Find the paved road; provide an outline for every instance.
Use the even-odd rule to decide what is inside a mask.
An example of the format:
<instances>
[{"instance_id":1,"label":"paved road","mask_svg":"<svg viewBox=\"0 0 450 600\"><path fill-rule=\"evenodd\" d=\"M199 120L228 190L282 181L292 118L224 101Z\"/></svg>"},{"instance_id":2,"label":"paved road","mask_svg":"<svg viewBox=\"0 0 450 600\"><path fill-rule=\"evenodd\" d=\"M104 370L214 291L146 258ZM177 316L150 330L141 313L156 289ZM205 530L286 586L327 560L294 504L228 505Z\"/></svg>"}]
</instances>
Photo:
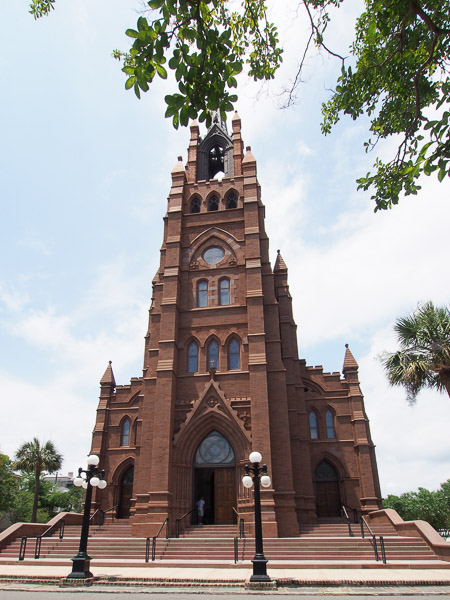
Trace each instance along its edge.
<instances>
[{"instance_id":1,"label":"paved road","mask_svg":"<svg viewBox=\"0 0 450 600\"><path fill-rule=\"evenodd\" d=\"M429 599L436 600L436 596L450 596L450 586L425 586L421 588L403 586L395 588L363 588L359 587L333 588L325 588L281 589L277 591L254 591L221 588L217 589L187 588L177 590L147 587L141 588L132 587L123 589L115 588L111 590L104 587L87 588L74 588L69 591L60 589L52 586L24 585L19 589L7 589L7 584L1 584L0 595L0 600L50 600L76 600L79 595L81 600L142 600L146 595L151 595L151 600L194 600L199 597L203 600L215 600L218 596L222 596L228 600L242 600L246 596L260 597L264 595L264 600L329 600L331 596L337 597L341 600L373 600L374 596L380 596L385 600L398 600L399 596L407 595L409 600L424 600Z\"/></svg>"}]
</instances>

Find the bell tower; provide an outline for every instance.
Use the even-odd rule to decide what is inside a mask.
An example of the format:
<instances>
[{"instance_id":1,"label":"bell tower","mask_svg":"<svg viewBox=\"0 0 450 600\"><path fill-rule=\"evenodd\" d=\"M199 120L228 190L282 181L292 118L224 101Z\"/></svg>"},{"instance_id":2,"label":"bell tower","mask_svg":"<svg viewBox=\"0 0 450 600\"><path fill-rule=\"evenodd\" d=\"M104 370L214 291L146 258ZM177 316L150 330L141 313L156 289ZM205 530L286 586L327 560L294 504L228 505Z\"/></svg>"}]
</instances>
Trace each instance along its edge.
<instances>
[{"instance_id":1,"label":"bell tower","mask_svg":"<svg viewBox=\"0 0 450 600\"><path fill-rule=\"evenodd\" d=\"M120 516L130 518L134 536L154 536L167 517L173 529L175 519L190 511L200 497L206 501L204 521L211 524L234 523L238 511L250 529L253 517L253 497L241 482L250 451L261 452L272 480L272 488L262 490L262 515L264 536L298 536L300 523L314 521L319 516L331 516L343 502L368 510L380 503L374 451L366 419L362 416L354 430L355 407L365 416L356 374L351 387L349 359L346 363L346 381L310 368L298 357L296 331L285 263L279 251L273 269L269 259L269 243L264 224L265 212L257 176L257 164L250 147L245 150L241 135L241 121L237 113L233 116L231 135L217 113L203 139L196 121L192 125L186 166L180 156L172 171L159 268L154 278L143 362L143 377L132 379L129 386L116 386L111 364L104 375L93 444L113 482L97 501L110 507L128 496L127 505L119 509ZM314 478L332 477L328 486ZM364 460L356 456L355 447L366 455Z\"/></svg>"}]
</instances>

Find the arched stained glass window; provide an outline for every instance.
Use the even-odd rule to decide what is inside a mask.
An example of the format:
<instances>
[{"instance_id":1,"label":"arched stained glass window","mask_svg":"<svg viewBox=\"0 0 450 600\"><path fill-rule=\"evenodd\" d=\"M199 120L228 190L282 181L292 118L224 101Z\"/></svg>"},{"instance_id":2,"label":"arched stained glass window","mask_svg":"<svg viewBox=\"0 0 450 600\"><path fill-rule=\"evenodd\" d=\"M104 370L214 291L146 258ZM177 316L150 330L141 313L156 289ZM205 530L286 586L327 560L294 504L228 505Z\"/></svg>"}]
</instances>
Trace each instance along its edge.
<instances>
[{"instance_id":1,"label":"arched stained glass window","mask_svg":"<svg viewBox=\"0 0 450 600\"><path fill-rule=\"evenodd\" d=\"M227 195L226 204L226 208L229 209L237 208L238 202L237 195L235 192L231 192Z\"/></svg>"},{"instance_id":2,"label":"arched stained glass window","mask_svg":"<svg viewBox=\"0 0 450 600\"><path fill-rule=\"evenodd\" d=\"M123 423L122 425L121 446L129 446L130 436L130 419L126 418Z\"/></svg>"},{"instance_id":3,"label":"arched stained glass window","mask_svg":"<svg viewBox=\"0 0 450 600\"><path fill-rule=\"evenodd\" d=\"M314 480L317 482L326 482L337 481L339 480L338 475L334 467L330 463L325 460L323 460L317 467L314 474Z\"/></svg>"},{"instance_id":4,"label":"arched stained glass window","mask_svg":"<svg viewBox=\"0 0 450 600\"><path fill-rule=\"evenodd\" d=\"M198 346L196 342L192 342L189 344L188 351L188 372L193 373L198 371Z\"/></svg>"},{"instance_id":5,"label":"arched stained glass window","mask_svg":"<svg viewBox=\"0 0 450 600\"><path fill-rule=\"evenodd\" d=\"M206 307L208 304L208 283L206 280L202 280L197 283L197 307Z\"/></svg>"},{"instance_id":6,"label":"arched stained glass window","mask_svg":"<svg viewBox=\"0 0 450 600\"><path fill-rule=\"evenodd\" d=\"M191 201L190 208L190 212L193 213L199 213L201 209L201 199L197 196L195 196Z\"/></svg>"},{"instance_id":7,"label":"arched stained glass window","mask_svg":"<svg viewBox=\"0 0 450 600\"><path fill-rule=\"evenodd\" d=\"M209 370L212 366L213 367L217 370L218 370L218 366L219 350L218 343L214 340L212 341L211 341L208 347L208 362L207 367Z\"/></svg>"},{"instance_id":8,"label":"arched stained glass window","mask_svg":"<svg viewBox=\"0 0 450 600\"><path fill-rule=\"evenodd\" d=\"M326 412L326 426L327 438L334 438L336 437L335 432L334 421L334 417L333 413L329 408Z\"/></svg>"},{"instance_id":9,"label":"arched stained glass window","mask_svg":"<svg viewBox=\"0 0 450 600\"><path fill-rule=\"evenodd\" d=\"M229 305L230 303L230 280L227 278L222 278L219 283L219 304L223 306L224 305Z\"/></svg>"},{"instance_id":10,"label":"arched stained glass window","mask_svg":"<svg viewBox=\"0 0 450 600\"><path fill-rule=\"evenodd\" d=\"M309 417L310 435L311 439L318 439L318 427L317 416L316 412L313 410L309 412Z\"/></svg>"},{"instance_id":11,"label":"arched stained glass window","mask_svg":"<svg viewBox=\"0 0 450 600\"><path fill-rule=\"evenodd\" d=\"M238 369L240 368L240 345L237 339L233 338L230 342L228 348L228 356L229 370Z\"/></svg>"},{"instance_id":12,"label":"arched stained glass window","mask_svg":"<svg viewBox=\"0 0 450 600\"><path fill-rule=\"evenodd\" d=\"M217 431L213 431L204 439L198 448L195 457L195 465L198 466L225 464L229 465L235 463L235 454L229 442Z\"/></svg>"},{"instance_id":13,"label":"arched stained glass window","mask_svg":"<svg viewBox=\"0 0 450 600\"><path fill-rule=\"evenodd\" d=\"M219 198L215 195L214 195L210 197L208 201L208 211L217 211L219 207Z\"/></svg>"}]
</instances>

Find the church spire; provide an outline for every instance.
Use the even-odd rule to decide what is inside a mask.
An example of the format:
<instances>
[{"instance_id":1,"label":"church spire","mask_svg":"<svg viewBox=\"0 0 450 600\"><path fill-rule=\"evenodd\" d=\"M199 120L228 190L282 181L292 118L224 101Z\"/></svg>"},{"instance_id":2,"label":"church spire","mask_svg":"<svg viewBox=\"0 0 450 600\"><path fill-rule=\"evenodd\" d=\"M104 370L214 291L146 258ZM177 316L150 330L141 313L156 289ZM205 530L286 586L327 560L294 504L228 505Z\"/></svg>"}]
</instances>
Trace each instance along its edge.
<instances>
[{"instance_id":1,"label":"church spire","mask_svg":"<svg viewBox=\"0 0 450 600\"><path fill-rule=\"evenodd\" d=\"M221 118L220 111L218 110L213 110L212 113L212 122L210 127L207 131L211 130L214 125L218 125L222 130L224 132L228 135L226 120Z\"/></svg>"}]
</instances>

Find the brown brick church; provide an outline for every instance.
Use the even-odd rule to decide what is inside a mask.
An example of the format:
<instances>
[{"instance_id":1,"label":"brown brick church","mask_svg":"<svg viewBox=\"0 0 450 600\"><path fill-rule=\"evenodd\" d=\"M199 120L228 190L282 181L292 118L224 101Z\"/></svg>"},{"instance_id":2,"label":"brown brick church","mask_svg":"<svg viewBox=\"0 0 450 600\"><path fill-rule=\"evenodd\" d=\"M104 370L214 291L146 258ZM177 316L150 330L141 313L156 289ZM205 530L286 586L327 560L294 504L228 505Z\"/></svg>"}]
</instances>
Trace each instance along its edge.
<instances>
[{"instance_id":1,"label":"brown brick church","mask_svg":"<svg viewBox=\"0 0 450 600\"><path fill-rule=\"evenodd\" d=\"M253 517L253 494L240 483L252 449L261 452L272 480L272 488L262 490L263 532L270 537L298 535L299 524L339 515L342 504L367 513L382 506L375 454L358 379L358 365L347 346L342 373L323 373L322 367L308 367L298 354L287 267L279 251L272 269L256 162L249 146L244 153L239 115L232 119L232 135L218 117L202 139L197 124L192 125L186 166L180 157L174 169L164 225L160 265L154 279L145 346L142 377L132 378L129 385L116 385L111 363L103 376L91 451L99 455L109 484L105 490L97 490L96 504L104 509L117 505L117 517L130 519L134 536L153 536L167 516L172 523L194 507L200 496L206 501L205 523L214 524L234 523L237 513Z\"/></svg>"}]
</instances>

